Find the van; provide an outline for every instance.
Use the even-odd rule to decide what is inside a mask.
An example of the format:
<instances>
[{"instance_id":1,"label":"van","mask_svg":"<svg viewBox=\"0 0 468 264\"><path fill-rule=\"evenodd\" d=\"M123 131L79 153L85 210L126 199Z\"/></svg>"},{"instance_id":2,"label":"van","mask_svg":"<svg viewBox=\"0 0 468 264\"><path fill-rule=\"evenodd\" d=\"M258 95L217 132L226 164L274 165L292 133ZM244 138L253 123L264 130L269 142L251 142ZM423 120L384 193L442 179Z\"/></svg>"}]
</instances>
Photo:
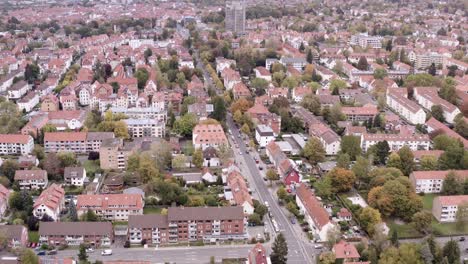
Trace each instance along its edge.
<instances>
[{"instance_id":1,"label":"van","mask_svg":"<svg viewBox=\"0 0 468 264\"><path fill-rule=\"evenodd\" d=\"M112 255L112 250L110 249L106 249L102 251L101 254L103 256L108 256Z\"/></svg>"}]
</instances>

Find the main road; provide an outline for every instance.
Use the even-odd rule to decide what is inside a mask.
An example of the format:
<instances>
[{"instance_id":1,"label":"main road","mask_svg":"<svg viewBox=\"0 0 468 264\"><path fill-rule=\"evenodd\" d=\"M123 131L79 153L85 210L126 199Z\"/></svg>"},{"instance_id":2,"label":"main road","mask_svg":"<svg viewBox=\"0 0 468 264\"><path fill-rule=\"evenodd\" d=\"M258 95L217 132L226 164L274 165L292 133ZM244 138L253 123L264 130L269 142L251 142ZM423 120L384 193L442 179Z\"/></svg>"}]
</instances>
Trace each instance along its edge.
<instances>
[{"instance_id":1,"label":"main road","mask_svg":"<svg viewBox=\"0 0 468 264\"><path fill-rule=\"evenodd\" d=\"M273 217L278 224L280 231L285 237L288 247L288 264L294 264L315 263L315 257L313 253L311 254L314 250L311 244L305 241L304 234L297 232L297 230L291 226L290 220L283 211L276 200L268 189L252 156L247 153L247 149L240 135L239 129L235 125L230 114L227 114L227 124L239 149L234 150L237 163L242 162L247 171L243 170L242 173L244 174L248 173L250 177L251 189L255 189L260 199L260 202L266 203L267 201L270 206L270 211ZM271 233L275 233L273 229Z\"/></svg>"}]
</instances>

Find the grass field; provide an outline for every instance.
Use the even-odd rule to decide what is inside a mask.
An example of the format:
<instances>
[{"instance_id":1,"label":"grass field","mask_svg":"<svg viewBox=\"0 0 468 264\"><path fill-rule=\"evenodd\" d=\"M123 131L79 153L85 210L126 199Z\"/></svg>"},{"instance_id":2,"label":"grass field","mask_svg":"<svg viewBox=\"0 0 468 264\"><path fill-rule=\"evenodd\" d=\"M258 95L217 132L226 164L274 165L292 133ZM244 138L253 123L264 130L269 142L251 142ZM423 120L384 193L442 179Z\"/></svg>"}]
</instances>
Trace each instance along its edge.
<instances>
[{"instance_id":1,"label":"grass field","mask_svg":"<svg viewBox=\"0 0 468 264\"><path fill-rule=\"evenodd\" d=\"M163 208L157 207L144 207L143 212L145 214L160 214L162 209Z\"/></svg>"},{"instance_id":2,"label":"grass field","mask_svg":"<svg viewBox=\"0 0 468 264\"><path fill-rule=\"evenodd\" d=\"M36 244L39 240L39 236L38 231L30 231L29 230L28 235L29 242L36 242Z\"/></svg>"},{"instance_id":3,"label":"grass field","mask_svg":"<svg viewBox=\"0 0 468 264\"><path fill-rule=\"evenodd\" d=\"M423 203L423 209L425 210L432 211L433 201L434 198L438 196L437 194L426 194L422 196L421 196Z\"/></svg>"}]
</instances>

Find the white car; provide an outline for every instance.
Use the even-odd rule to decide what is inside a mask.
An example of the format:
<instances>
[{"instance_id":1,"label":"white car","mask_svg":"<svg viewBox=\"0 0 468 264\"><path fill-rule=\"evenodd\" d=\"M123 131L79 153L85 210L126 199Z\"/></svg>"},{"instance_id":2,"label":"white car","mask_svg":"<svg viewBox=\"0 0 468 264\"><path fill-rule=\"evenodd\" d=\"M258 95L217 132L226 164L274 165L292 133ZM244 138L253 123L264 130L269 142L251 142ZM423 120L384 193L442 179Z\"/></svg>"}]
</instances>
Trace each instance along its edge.
<instances>
[{"instance_id":1,"label":"white car","mask_svg":"<svg viewBox=\"0 0 468 264\"><path fill-rule=\"evenodd\" d=\"M323 248L323 245L319 244L315 244L314 247L315 249L319 249Z\"/></svg>"},{"instance_id":2,"label":"white car","mask_svg":"<svg viewBox=\"0 0 468 264\"><path fill-rule=\"evenodd\" d=\"M94 251L94 249L92 248L86 248L85 252L88 253L93 253Z\"/></svg>"},{"instance_id":3,"label":"white car","mask_svg":"<svg viewBox=\"0 0 468 264\"><path fill-rule=\"evenodd\" d=\"M107 250L103 250L101 253L102 256L107 256L112 255L112 250L110 249L105 249Z\"/></svg>"}]
</instances>

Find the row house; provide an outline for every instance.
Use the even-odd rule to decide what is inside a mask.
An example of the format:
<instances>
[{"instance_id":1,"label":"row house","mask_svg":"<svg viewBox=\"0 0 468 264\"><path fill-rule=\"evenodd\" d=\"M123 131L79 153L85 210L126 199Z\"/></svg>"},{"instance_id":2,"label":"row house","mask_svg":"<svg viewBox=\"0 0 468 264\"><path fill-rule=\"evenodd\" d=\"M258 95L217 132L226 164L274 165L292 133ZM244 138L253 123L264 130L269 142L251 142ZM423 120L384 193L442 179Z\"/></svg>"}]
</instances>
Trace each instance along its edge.
<instances>
[{"instance_id":1,"label":"row house","mask_svg":"<svg viewBox=\"0 0 468 264\"><path fill-rule=\"evenodd\" d=\"M204 241L206 242L222 240L243 240L247 239L246 227L247 221L243 213L242 207L169 207L167 215L132 215L129 217L128 240L133 244L139 244L143 241L151 245L155 245L191 241Z\"/></svg>"},{"instance_id":2,"label":"row house","mask_svg":"<svg viewBox=\"0 0 468 264\"><path fill-rule=\"evenodd\" d=\"M240 206L243 208L244 214L249 215L253 214L254 210L253 200L249 192L249 189L245 180L241 173L236 169L229 171L226 177L226 186L224 192L225 197L227 201L229 201L232 206Z\"/></svg>"},{"instance_id":3,"label":"row house","mask_svg":"<svg viewBox=\"0 0 468 264\"><path fill-rule=\"evenodd\" d=\"M8 99L13 100L18 100L28 93L27 92L31 90L31 86L25 81L22 80L15 83L10 87L7 89L8 95Z\"/></svg>"},{"instance_id":4,"label":"row house","mask_svg":"<svg viewBox=\"0 0 468 264\"><path fill-rule=\"evenodd\" d=\"M456 66L458 70L465 72L468 70L468 63L458 60L451 58L444 58L444 64L445 68L452 66Z\"/></svg>"},{"instance_id":5,"label":"row house","mask_svg":"<svg viewBox=\"0 0 468 264\"><path fill-rule=\"evenodd\" d=\"M77 213L79 217L84 214L85 214L90 210L94 212L99 217L104 220L115 221L128 221L129 215L142 215L143 213L144 202L143 197L139 194L97 194L95 195L78 195L77 200Z\"/></svg>"},{"instance_id":6,"label":"row house","mask_svg":"<svg viewBox=\"0 0 468 264\"><path fill-rule=\"evenodd\" d=\"M276 142L272 141L266 146L266 154L271 162L276 168L281 180L287 185L295 184L301 182L301 177L295 167L293 162L287 158L287 156L282 152L280 148Z\"/></svg>"},{"instance_id":7,"label":"row house","mask_svg":"<svg viewBox=\"0 0 468 264\"><path fill-rule=\"evenodd\" d=\"M103 141L107 139L114 139L114 132L47 132L44 136L44 144L45 152L58 152L63 151L68 152L79 153L98 152Z\"/></svg>"},{"instance_id":8,"label":"row house","mask_svg":"<svg viewBox=\"0 0 468 264\"><path fill-rule=\"evenodd\" d=\"M320 140L320 141L325 149L326 155L337 155L341 148L341 138L329 127L323 123L321 122L309 126L308 132L309 130L309 136L312 136Z\"/></svg>"},{"instance_id":9,"label":"row house","mask_svg":"<svg viewBox=\"0 0 468 264\"><path fill-rule=\"evenodd\" d=\"M34 141L33 137L29 135L15 134L0 134L0 155L28 155L33 151L34 147Z\"/></svg>"},{"instance_id":10,"label":"row house","mask_svg":"<svg viewBox=\"0 0 468 264\"><path fill-rule=\"evenodd\" d=\"M444 124L432 117L425 123L428 133L432 136L430 137L434 137L440 134L444 134L449 136L462 142L464 146L465 149L468 149L468 140L466 139L456 132L448 127Z\"/></svg>"},{"instance_id":11,"label":"row house","mask_svg":"<svg viewBox=\"0 0 468 264\"><path fill-rule=\"evenodd\" d=\"M455 195L451 196L438 196L434 198L433 202L432 213L435 218L440 222L456 222L458 217L457 218L459 207L462 206L466 211L466 204L468 204L468 195Z\"/></svg>"},{"instance_id":12,"label":"row house","mask_svg":"<svg viewBox=\"0 0 468 264\"><path fill-rule=\"evenodd\" d=\"M356 107L342 107L342 112L346 117L348 121L355 122L373 121L375 117L379 112L377 108L378 107L376 107L372 105L366 105L368 106Z\"/></svg>"},{"instance_id":13,"label":"row house","mask_svg":"<svg viewBox=\"0 0 468 264\"><path fill-rule=\"evenodd\" d=\"M413 124L424 124L426 120L426 115L423 109L417 104L413 101L407 98L407 92L406 88L399 88L395 89L387 89L387 93L386 100L387 105L401 116Z\"/></svg>"},{"instance_id":14,"label":"row house","mask_svg":"<svg viewBox=\"0 0 468 264\"><path fill-rule=\"evenodd\" d=\"M15 170L14 182L18 182L20 189L27 189L25 190L34 189L45 189L48 184L48 182L47 171L43 170L17 170L16 172Z\"/></svg>"},{"instance_id":15,"label":"row house","mask_svg":"<svg viewBox=\"0 0 468 264\"><path fill-rule=\"evenodd\" d=\"M2 217L4 216L9 204L9 199L11 192L6 187L1 184L0 185L0 217Z\"/></svg>"},{"instance_id":16,"label":"row house","mask_svg":"<svg viewBox=\"0 0 468 264\"><path fill-rule=\"evenodd\" d=\"M233 95L235 100L239 100L238 99L243 97L246 98L251 97L251 93L250 91L245 84L241 82L234 85L232 89Z\"/></svg>"},{"instance_id":17,"label":"row house","mask_svg":"<svg viewBox=\"0 0 468 264\"><path fill-rule=\"evenodd\" d=\"M43 191L40 195L35 201L33 207L33 214L36 218L41 219L46 215L55 221L60 221L60 212L64 209L65 205L65 192L63 188L59 185L54 183Z\"/></svg>"},{"instance_id":18,"label":"row house","mask_svg":"<svg viewBox=\"0 0 468 264\"><path fill-rule=\"evenodd\" d=\"M86 177L86 169L83 167L65 167L64 172L64 181L66 185L77 186L84 186L84 184Z\"/></svg>"},{"instance_id":19,"label":"row house","mask_svg":"<svg viewBox=\"0 0 468 264\"><path fill-rule=\"evenodd\" d=\"M431 110L432 106L440 105L442 109L445 120L450 123L454 123L454 120L457 115L460 114L460 110L454 105L438 96L437 87L415 87L413 96L416 101L427 110Z\"/></svg>"},{"instance_id":20,"label":"row house","mask_svg":"<svg viewBox=\"0 0 468 264\"><path fill-rule=\"evenodd\" d=\"M415 171L410 174L409 178L411 182L416 193L440 193L442 189L444 181L447 176L451 171ZM468 178L468 170L455 170L457 171L452 171L459 179L463 181Z\"/></svg>"},{"instance_id":21,"label":"row house","mask_svg":"<svg viewBox=\"0 0 468 264\"><path fill-rule=\"evenodd\" d=\"M28 230L25 226L21 225L0 225L0 233L5 236L6 241L9 248L16 248L20 247L24 248L28 246Z\"/></svg>"},{"instance_id":22,"label":"row house","mask_svg":"<svg viewBox=\"0 0 468 264\"><path fill-rule=\"evenodd\" d=\"M196 149L200 148L203 150L209 147L213 147L218 148L223 145L228 146L228 141L224 131L220 124L199 124L194 127L193 131L192 142L193 140L193 145Z\"/></svg>"},{"instance_id":23,"label":"row house","mask_svg":"<svg viewBox=\"0 0 468 264\"><path fill-rule=\"evenodd\" d=\"M78 246L82 244L88 244L96 247L105 246L110 246L114 240L114 231L111 222L40 222L39 227L39 240L40 244L57 245Z\"/></svg>"},{"instance_id":24,"label":"row house","mask_svg":"<svg viewBox=\"0 0 468 264\"><path fill-rule=\"evenodd\" d=\"M17 101L17 104L20 111L31 112L34 107L39 104L39 95L35 92L28 92L28 94Z\"/></svg>"},{"instance_id":25,"label":"row house","mask_svg":"<svg viewBox=\"0 0 468 264\"><path fill-rule=\"evenodd\" d=\"M430 139L428 135L414 134L406 134L402 133L398 134L371 134L365 133L361 135L361 146L364 151L368 151L370 147L382 141L387 141L390 147L390 151L397 151L404 146L408 146L412 151L421 150L428 150L431 145Z\"/></svg>"},{"instance_id":26,"label":"row house","mask_svg":"<svg viewBox=\"0 0 468 264\"><path fill-rule=\"evenodd\" d=\"M320 201L315 195L312 190L305 185L306 184L301 184L296 190L296 202L298 206L300 211L305 217L306 221L312 229L314 236L322 241L328 241L328 233L336 228L336 224L330 219L330 216Z\"/></svg>"},{"instance_id":27,"label":"row house","mask_svg":"<svg viewBox=\"0 0 468 264\"><path fill-rule=\"evenodd\" d=\"M246 112L257 125L262 124L268 126L272 129L275 135L276 136L280 134L281 130L281 117L278 115L274 113L269 112L269 110L262 104L257 103Z\"/></svg>"},{"instance_id":28,"label":"row house","mask_svg":"<svg viewBox=\"0 0 468 264\"><path fill-rule=\"evenodd\" d=\"M161 138L165 136L165 124L164 122L152 119L137 119L129 118L131 119L126 119L122 120L126 123L128 130L129 134L132 138L139 137L156 137Z\"/></svg>"}]
</instances>

